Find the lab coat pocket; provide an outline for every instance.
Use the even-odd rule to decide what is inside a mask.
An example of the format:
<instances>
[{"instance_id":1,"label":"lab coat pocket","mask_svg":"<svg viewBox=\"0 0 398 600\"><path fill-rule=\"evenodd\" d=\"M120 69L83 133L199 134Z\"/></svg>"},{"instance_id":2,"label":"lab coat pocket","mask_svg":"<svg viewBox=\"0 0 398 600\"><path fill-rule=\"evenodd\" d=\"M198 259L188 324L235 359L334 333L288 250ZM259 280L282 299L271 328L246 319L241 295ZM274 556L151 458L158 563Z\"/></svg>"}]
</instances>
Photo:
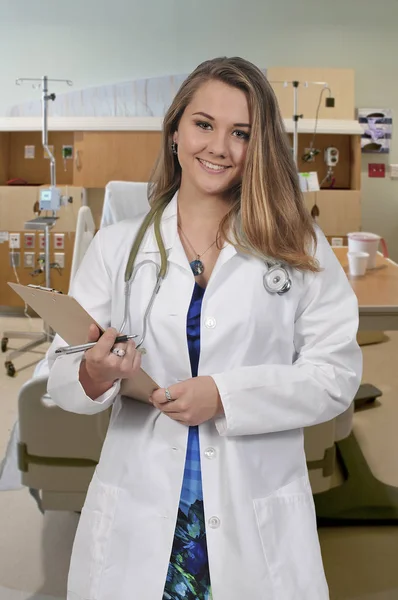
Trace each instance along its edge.
<instances>
[{"instance_id":1,"label":"lab coat pocket","mask_svg":"<svg viewBox=\"0 0 398 600\"><path fill-rule=\"evenodd\" d=\"M304 476L279 489L268 497L254 500L254 507L256 515L265 558L271 575L274 592L273 598L287 600L329 600L328 589L324 573L320 548L316 525L315 509L308 477Z\"/></svg>"},{"instance_id":2,"label":"lab coat pocket","mask_svg":"<svg viewBox=\"0 0 398 600\"><path fill-rule=\"evenodd\" d=\"M106 564L110 535L120 489L106 484L100 481L95 471L89 487L84 507L83 507L73 546L68 582L68 591L75 600L100 600L100 585L102 573Z\"/></svg>"}]
</instances>

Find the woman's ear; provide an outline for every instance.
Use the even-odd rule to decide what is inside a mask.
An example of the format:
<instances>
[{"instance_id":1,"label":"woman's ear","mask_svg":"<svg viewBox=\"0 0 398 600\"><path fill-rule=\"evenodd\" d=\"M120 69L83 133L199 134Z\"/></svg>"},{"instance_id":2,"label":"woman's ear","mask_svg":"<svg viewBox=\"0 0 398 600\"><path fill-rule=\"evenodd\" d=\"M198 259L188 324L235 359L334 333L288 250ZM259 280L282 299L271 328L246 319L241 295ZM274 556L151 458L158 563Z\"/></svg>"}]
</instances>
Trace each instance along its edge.
<instances>
[{"instance_id":1,"label":"woman's ear","mask_svg":"<svg viewBox=\"0 0 398 600\"><path fill-rule=\"evenodd\" d=\"M173 142L176 144L178 144L178 130L174 132L173 135Z\"/></svg>"}]
</instances>

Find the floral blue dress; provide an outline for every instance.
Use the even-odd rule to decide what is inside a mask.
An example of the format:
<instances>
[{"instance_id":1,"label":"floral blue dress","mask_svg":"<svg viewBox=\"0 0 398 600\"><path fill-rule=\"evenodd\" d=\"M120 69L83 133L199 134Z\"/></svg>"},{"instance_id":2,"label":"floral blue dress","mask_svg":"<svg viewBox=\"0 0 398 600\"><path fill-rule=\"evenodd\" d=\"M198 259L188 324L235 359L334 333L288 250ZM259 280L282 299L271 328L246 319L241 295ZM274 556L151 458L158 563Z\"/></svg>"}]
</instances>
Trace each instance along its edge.
<instances>
[{"instance_id":1,"label":"floral blue dress","mask_svg":"<svg viewBox=\"0 0 398 600\"><path fill-rule=\"evenodd\" d=\"M198 426L189 428L186 460L181 494L174 539L166 582L164 591L163 600L212 600L206 538L201 472L199 436ZM192 376L197 377L200 349L200 326L202 302L205 290L195 283L194 289L187 317L187 337L191 366Z\"/></svg>"}]
</instances>

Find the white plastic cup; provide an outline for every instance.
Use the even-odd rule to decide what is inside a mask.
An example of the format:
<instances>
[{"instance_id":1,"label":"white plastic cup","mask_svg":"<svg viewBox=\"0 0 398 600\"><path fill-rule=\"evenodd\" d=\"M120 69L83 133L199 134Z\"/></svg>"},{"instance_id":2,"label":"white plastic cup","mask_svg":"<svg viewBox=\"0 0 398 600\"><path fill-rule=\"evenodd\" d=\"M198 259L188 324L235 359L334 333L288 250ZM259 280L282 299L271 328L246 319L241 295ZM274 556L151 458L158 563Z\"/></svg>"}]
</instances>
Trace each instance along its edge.
<instances>
[{"instance_id":1,"label":"white plastic cup","mask_svg":"<svg viewBox=\"0 0 398 600\"><path fill-rule=\"evenodd\" d=\"M387 247L384 239L380 236L376 234L368 232L353 232L348 234L348 252L364 252L369 254L368 264L367 268L372 269L376 267L376 257L379 245L381 243L383 254L387 259L388 255Z\"/></svg>"},{"instance_id":2,"label":"white plastic cup","mask_svg":"<svg viewBox=\"0 0 398 600\"><path fill-rule=\"evenodd\" d=\"M363 252L349 252L347 253L349 264L349 271L350 275L355 276L361 276L365 275L368 263L369 257L369 253Z\"/></svg>"}]
</instances>

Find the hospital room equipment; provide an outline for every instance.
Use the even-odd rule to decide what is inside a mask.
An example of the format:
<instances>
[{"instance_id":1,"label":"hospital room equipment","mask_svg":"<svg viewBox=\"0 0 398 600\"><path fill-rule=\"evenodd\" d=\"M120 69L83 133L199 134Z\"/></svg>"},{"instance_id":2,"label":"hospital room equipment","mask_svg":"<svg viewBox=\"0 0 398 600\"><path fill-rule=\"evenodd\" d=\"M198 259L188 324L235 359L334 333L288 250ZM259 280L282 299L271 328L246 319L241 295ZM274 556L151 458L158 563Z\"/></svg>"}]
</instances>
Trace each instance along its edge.
<instances>
[{"instance_id":1,"label":"hospital room equipment","mask_svg":"<svg viewBox=\"0 0 398 600\"><path fill-rule=\"evenodd\" d=\"M41 87L42 97L42 145L50 160L50 185L48 189L44 188L40 190L39 211L50 211L52 216L40 216L25 223L25 230L44 230L44 259L45 281L46 288L51 286L51 279L50 270L51 266L50 255L50 230L54 225L57 218L56 214L62 206L72 199L62 196L60 191L56 186L56 163L55 158L48 144L48 101L55 101L56 95L48 93L48 82L61 82L71 86L72 82L68 80L50 79L45 75L41 79L29 78L21 78L16 80L16 84L20 85L26 81L34 82L33 88ZM4 331L2 339L2 352L6 351L9 339L31 339L32 341L18 349L7 354L5 364L8 376L14 376L16 372L13 362L14 358L32 350L42 344L52 340L53 335L50 329L44 325L43 333L30 332Z\"/></svg>"},{"instance_id":2,"label":"hospital room equipment","mask_svg":"<svg viewBox=\"0 0 398 600\"><path fill-rule=\"evenodd\" d=\"M326 99L325 106L332 109L335 105L335 100L332 96L328 83L323 81L307 81L301 82L296 80L290 81L274 81L270 80L270 84L281 84L286 88L290 83L293 88L293 116L292 116L294 128L293 133L293 156L296 166L298 165L298 121L303 118L304 114L298 114L298 94L299 86L302 85L307 88L310 85L319 85L323 88L320 93L319 102L316 114L314 134L309 153L313 158L313 144L317 130L318 116L323 94L326 89L329 93L329 95Z\"/></svg>"}]
</instances>

